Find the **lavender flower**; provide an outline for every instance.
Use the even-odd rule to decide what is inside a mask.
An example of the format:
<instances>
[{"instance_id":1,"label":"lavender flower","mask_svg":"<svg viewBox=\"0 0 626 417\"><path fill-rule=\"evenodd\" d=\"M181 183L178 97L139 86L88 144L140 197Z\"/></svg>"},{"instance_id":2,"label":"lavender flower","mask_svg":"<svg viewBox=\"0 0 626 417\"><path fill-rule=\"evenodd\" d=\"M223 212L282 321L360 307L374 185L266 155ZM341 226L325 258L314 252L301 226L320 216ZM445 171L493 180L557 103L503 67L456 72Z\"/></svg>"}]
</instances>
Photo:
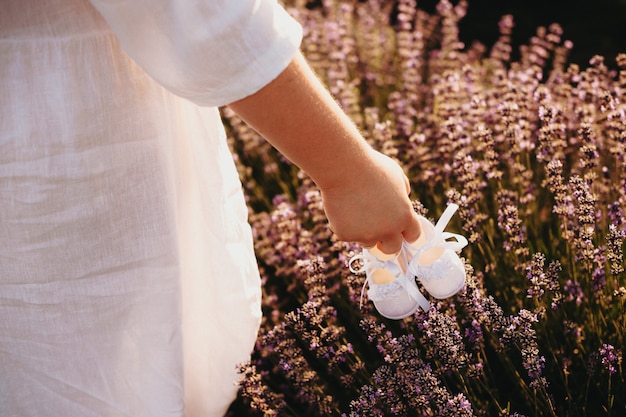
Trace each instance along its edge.
<instances>
[{"instance_id":1,"label":"lavender flower","mask_svg":"<svg viewBox=\"0 0 626 417\"><path fill-rule=\"evenodd\" d=\"M623 244L626 233L623 229L619 229L615 224L609 224L609 234L607 238L607 253L606 257L608 262L609 262L611 274L616 276L624 271L623 260Z\"/></svg>"},{"instance_id":2,"label":"lavender flower","mask_svg":"<svg viewBox=\"0 0 626 417\"><path fill-rule=\"evenodd\" d=\"M479 213L475 207L469 204L468 199L457 190L450 190L445 194L450 203L456 203L459 207L459 216L462 220L462 226L464 231L468 238L468 241L472 243L477 243L481 241L482 234L481 225L488 219L488 215L483 213Z\"/></svg>"},{"instance_id":3,"label":"lavender flower","mask_svg":"<svg viewBox=\"0 0 626 417\"><path fill-rule=\"evenodd\" d=\"M543 375L543 370L545 366L545 357L540 355L536 337L536 332L531 324L539 322L537 316L526 310L521 310L517 316L511 317L510 323L504 330L502 339L506 344L514 343L518 345L522 356L522 363L530 379L530 388L538 390L547 388L547 381Z\"/></svg>"},{"instance_id":4,"label":"lavender flower","mask_svg":"<svg viewBox=\"0 0 626 417\"><path fill-rule=\"evenodd\" d=\"M493 133L483 122L476 125L472 134L472 139L476 145L476 151L484 156L484 167L482 168L485 174L488 179L501 180L503 174L499 167L500 163L500 157L497 152L495 146L495 142L493 137Z\"/></svg>"},{"instance_id":5,"label":"lavender flower","mask_svg":"<svg viewBox=\"0 0 626 417\"><path fill-rule=\"evenodd\" d=\"M379 415L384 415L384 410L378 406L378 400L381 394L371 386L367 385L361 387L361 393L358 399L352 401L350 405L351 409L350 417L361 417Z\"/></svg>"},{"instance_id":6,"label":"lavender flower","mask_svg":"<svg viewBox=\"0 0 626 417\"><path fill-rule=\"evenodd\" d=\"M319 389L325 385L316 371L314 371L306 360L303 352L293 337L289 335L285 327L279 326L265 334L263 341L263 345L279 358L276 366L275 371L283 375L290 382L293 392L289 393L299 402L315 408L322 414L329 414L337 407L332 396L324 394L324 390Z\"/></svg>"},{"instance_id":7,"label":"lavender flower","mask_svg":"<svg viewBox=\"0 0 626 417\"><path fill-rule=\"evenodd\" d=\"M564 285L564 293L565 301L574 302L578 305L580 305L586 297L584 292L582 290L581 286L579 282L568 279Z\"/></svg>"},{"instance_id":8,"label":"lavender flower","mask_svg":"<svg viewBox=\"0 0 626 417\"><path fill-rule=\"evenodd\" d=\"M585 170L584 179L589 185L596 179L597 175L593 170L599 166L599 156L596 143L593 132L592 126L588 123L583 123L579 130L580 140L583 145L579 148L580 160L580 167Z\"/></svg>"},{"instance_id":9,"label":"lavender flower","mask_svg":"<svg viewBox=\"0 0 626 417\"><path fill-rule=\"evenodd\" d=\"M585 332L584 327L566 319L563 323L564 331L564 335L569 338L573 338L572 342L575 347L578 348L583 346L583 342L585 338Z\"/></svg>"},{"instance_id":10,"label":"lavender flower","mask_svg":"<svg viewBox=\"0 0 626 417\"><path fill-rule=\"evenodd\" d=\"M527 297L535 299L539 301L545 293L552 293L551 303L550 305L552 309L556 309L561 301L563 297L560 291L560 286L558 276L561 270L561 264L557 261L552 262L546 271L544 267L546 259L544 254L540 253L535 253L531 262L526 269L527 273L527 277L530 283L530 287L527 291Z\"/></svg>"},{"instance_id":11,"label":"lavender flower","mask_svg":"<svg viewBox=\"0 0 626 417\"><path fill-rule=\"evenodd\" d=\"M615 374L619 371L621 371L621 367L623 358L622 350L617 348L610 344L604 343L597 351L592 353L589 360L588 369L589 373L593 375L596 371L597 367L600 366L602 370L608 372L609 376Z\"/></svg>"},{"instance_id":12,"label":"lavender flower","mask_svg":"<svg viewBox=\"0 0 626 417\"><path fill-rule=\"evenodd\" d=\"M618 372L618 368L620 368L622 363L622 353L621 349L617 349L612 345L604 343L599 350L600 360L605 369L610 373L608 374L614 374Z\"/></svg>"},{"instance_id":13,"label":"lavender flower","mask_svg":"<svg viewBox=\"0 0 626 417\"><path fill-rule=\"evenodd\" d=\"M511 37L514 26L514 19L512 15L504 15L499 22L499 28L500 36L490 51L490 60L494 62L497 65L502 65L502 63L510 61L512 49L511 42Z\"/></svg>"},{"instance_id":14,"label":"lavender flower","mask_svg":"<svg viewBox=\"0 0 626 417\"><path fill-rule=\"evenodd\" d=\"M289 11L304 25L303 53L372 146L402 163L410 179L415 211L424 216L452 201L460 206L456 219L470 243L463 252L467 276L465 289L451 299L432 301L433 309L398 322L382 319L371 302L358 309L364 277L351 274L345 264L361 247L337 240L328 227L320 192L307 175L297 170L227 108L222 110L231 148L246 192L263 286L263 323L251 362L242 366L241 400L249 410L269 416L394 416L490 415L521 417L513 409L539 417L572 414L584 404L589 415L617 415L625 407L621 346L625 345L623 240L625 236L626 168L626 55L618 56L616 72L600 57L592 57L588 67L566 63L571 46L559 24L543 27L515 54L510 43L515 34L514 16L503 16L499 24L500 37L490 50L478 41L466 46L460 41L459 26L469 3L442 0L433 14L425 12L415 0L321 0L285 0Z\"/></svg>"},{"instance_id":15,"label":"lavender flower","mask_svg":"<svg viewBox=\"0 0 626 417\"><path fill-rule=\"evenodd\" d=\"M239 372L242 376L240 382L241 391L243 396L249 400L250 407L268 417L280 416L287 406L284 400L283 395L273 392L268 386L264 384L261 377L258 373L256 367L250 363L242 364L239 368Z\"/></svg>"},{"instance_id":16,"label":"lavender flower","mask_svg":"<svg viewBox=\"0 0 626 417\"><path fill-rule=\"evenodd\" d=\"M583 270L590 271L594 256L595 249L593 240L595 236L596 208L595 207L596 198L591 191L588 184L584 182L582 178L577 175L572 175L569 182L572 189L573 198L576 203L575 208L575 219L576 227L574 231L574 246L577 258Z\"/></svg>"},{"instance_id":17,"label":"lavender flower","mask_svg":"<svg viewBox=\"0 0 626 417\"><path fill-rule=\"evenodd\" d=\"M520 268L524 266L525 259L528 255L529 251L526 245L526 236L525 229L519 216L518 209L518 199L515 193L505 190L500 190L497 195L497 199L499 203L498 214L498 227L503 231L504 237L504 250L512 252L521 261Z\"/></svg>"},{"instance_id":18,"label":"lavender flower","mask_svg":"<svg viewBox=\"0 0 626 417\"><path fill-rule=\"evenodd\" d=\"M460 371L467 366L468 358L457 323L450 317L440 312L436 309L432 307L424 321L420 322L417 326L424 338L423 344L426 348L426 356L441 363L440 368L441 372L454 371Z\"/></svg>"}]
</instances>

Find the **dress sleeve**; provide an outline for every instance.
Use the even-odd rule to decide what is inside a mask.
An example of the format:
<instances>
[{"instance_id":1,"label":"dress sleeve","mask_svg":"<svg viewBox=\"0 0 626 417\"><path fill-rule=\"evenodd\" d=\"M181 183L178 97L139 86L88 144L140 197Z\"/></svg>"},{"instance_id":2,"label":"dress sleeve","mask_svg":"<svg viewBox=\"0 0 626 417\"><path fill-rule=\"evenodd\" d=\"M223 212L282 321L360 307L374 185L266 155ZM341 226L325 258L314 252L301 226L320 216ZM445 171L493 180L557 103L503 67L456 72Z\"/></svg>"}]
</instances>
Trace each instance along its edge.
<instances>
[{"instance_id":1,"label":"dress sleeve","mask_svg":"<svg viewBox=\"0 0 626 417\"><path fill-rule=\"evenodd\" d=\"M274 0L90 0L115 33L125 51L152 77L167 89L202 106L215 106L224 105L253 94L278 76L287 66L298 49L302 38L302 27Z\"/></svg>"}]
</instances>

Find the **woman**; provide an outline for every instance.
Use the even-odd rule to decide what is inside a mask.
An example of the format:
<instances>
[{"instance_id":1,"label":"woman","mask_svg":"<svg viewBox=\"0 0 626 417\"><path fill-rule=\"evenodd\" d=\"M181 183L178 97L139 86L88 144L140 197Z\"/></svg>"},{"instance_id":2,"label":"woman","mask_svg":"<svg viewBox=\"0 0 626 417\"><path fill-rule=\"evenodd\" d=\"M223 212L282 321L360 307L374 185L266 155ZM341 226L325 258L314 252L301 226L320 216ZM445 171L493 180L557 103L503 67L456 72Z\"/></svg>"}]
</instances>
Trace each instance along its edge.
<instances>
[{"instance_id":1,"label":"woman","mask_svg":"<svg viewBox=\"0 0 626 417\"><path fill-rule=\"evenodd\" d=\"M302 29L274 0L169 1L165 0L7 0L0 15L0 88L2 95L0 139L0 416L221 416L236 394L236 364L249 358L260 322L260 285L241 187L226 141L217 106L228 105L311 177L321 189L330 225L341 239L379 246L386 253L398 252L403 238L412 241L419 235L419 226L407 195L407 179L396 164L368 147L357 130L318 81L298 51Z\"/></svg>"}]
</instances>

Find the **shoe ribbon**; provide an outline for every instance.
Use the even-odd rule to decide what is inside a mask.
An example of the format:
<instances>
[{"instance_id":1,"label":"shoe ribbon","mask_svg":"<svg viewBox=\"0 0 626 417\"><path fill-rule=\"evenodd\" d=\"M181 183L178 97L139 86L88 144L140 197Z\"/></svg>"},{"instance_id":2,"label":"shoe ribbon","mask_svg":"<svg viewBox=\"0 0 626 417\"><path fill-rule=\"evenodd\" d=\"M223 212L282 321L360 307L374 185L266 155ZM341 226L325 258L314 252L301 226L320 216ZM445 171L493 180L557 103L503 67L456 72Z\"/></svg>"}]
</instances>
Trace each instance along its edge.
<instances>
[{"instance_id":1,"label":"shoe ribbon","mask_svg":"<svg viewBox=\"0 0 626 417\"><path fill-rule=\"evenodd\" d=\"M430 247L437 246L446 248L456 252L467 246L468 242L464 236L444 231L452 217L459 208L457 204L452 203L448 205L435 225L435 235L431 244ZM456 239L457 242L449 241L450 237Z\"/></svg>"}]
</instances>

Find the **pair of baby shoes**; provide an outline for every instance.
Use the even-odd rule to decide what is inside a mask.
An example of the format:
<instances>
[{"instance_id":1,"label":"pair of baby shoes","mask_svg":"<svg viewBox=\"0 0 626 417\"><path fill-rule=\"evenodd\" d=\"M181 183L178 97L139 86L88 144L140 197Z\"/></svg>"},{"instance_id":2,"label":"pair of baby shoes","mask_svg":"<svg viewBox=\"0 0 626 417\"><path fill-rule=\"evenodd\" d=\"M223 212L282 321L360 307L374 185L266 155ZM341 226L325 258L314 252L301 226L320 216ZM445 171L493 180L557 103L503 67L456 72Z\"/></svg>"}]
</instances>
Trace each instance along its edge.
<instances>
[{"instance_id":1,"label":"pair of baby shoes","mask_svg":"<svg viewBox=\"0 0 626 417\"><path fill-rule=\"evenodd\" d=\"M410 316L420 307L426 312L431 305L420 291L415 280L416 276L425 290L433 297L439 299L447 298L455 294L463 288L465 281L465 266L456 253L468 244L467 239L460 235L443 231L458 208L457 204L449 204L435 226L423 216L418 216L421 228L421 234L418 240L411 243L404 241L400 253L393 255L386 255L376 248L363 249L361 254L356 255L350 259L349 266L353 273L366 273L366 282L363 289L368 285L368 295L381 315L390 319L400 319ZM355 268L356 261L360 261L360 267Z\"/></svg>"}]
</instances>

